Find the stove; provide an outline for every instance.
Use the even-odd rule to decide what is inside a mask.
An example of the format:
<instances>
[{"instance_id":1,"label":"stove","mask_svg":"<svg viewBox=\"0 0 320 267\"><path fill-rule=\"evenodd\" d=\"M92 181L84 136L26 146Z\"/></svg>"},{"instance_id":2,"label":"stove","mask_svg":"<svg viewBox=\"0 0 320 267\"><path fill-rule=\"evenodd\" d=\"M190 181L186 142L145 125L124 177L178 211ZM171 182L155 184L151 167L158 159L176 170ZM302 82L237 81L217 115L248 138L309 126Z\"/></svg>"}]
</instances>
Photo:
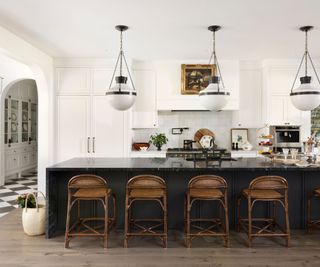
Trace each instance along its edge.
<instances>
[{"instance_id":1,"label":"stove","mask_svg":"<svg viewBox=\"0 0 320 267\"><path fill-rule=\"evenodd\" d=\"M218 161L229 160L233 160L231 157L231 153L226 150L228 149L218 148L207 149L199 148L188 149L180 148L168 148L166 154L167 157L175 157L184 158L189 161L193 160L196 161L205 161L203 160L210 161Z\"/></svg>"}]
</instances>

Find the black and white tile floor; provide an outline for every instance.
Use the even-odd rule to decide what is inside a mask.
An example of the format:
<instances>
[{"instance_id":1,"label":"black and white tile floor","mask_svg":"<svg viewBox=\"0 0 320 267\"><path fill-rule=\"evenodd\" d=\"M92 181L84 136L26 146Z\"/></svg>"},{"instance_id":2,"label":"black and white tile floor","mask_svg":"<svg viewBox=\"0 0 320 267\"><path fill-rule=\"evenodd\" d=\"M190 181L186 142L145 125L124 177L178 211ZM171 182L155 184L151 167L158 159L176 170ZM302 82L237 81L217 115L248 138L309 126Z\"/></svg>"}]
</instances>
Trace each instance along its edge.
<instances>
[{"instance_id":1,"label":"black and white tile floor","mask_svg":"<svg viewBox=\"0 0 320 267\"><path fill-rule=\"evenodd\" d=\"M4 216L12 210L18 207L16 201L18 195L23 194L24 194L37 190L37 178L36 174L27 174L22 176L22 178L14 178L6 181L5 185L4 186L0 186L0 218Z\"/></svg>"}]
</instances>

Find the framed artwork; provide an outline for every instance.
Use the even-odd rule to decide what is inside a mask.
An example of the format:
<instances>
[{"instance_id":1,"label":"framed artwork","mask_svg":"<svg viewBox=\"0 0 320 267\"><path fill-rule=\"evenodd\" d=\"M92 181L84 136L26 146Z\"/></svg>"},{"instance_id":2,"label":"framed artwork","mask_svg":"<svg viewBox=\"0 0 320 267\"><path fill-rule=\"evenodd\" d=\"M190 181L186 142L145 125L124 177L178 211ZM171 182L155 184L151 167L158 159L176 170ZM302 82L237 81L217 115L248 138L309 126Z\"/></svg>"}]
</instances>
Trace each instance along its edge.
<instances>
[{"instance_id":1,"label":"framed artwork","mask_svg":"<svg viewBox=\"0 0 320 267\"><path fill-rule=\"evenodd\" d=\"M234 144L238 143L238 149L243 149L243 145L248 142L248 129L246 128L235 128L231 129L231 146L233 142Z\"/></svg>"},{"instance_id":2,"label":"framed artwork","mask_svg":"<svg viewBox=\"0 0 320 267\"><path fill-rule=\"evenodd\" d=\"M209 82L209 78L215 74L215 65L213 64L182 64L181 67L181 94L198 94L201 90L206 88L208 86Z\"/></svg>"}]
</instances>

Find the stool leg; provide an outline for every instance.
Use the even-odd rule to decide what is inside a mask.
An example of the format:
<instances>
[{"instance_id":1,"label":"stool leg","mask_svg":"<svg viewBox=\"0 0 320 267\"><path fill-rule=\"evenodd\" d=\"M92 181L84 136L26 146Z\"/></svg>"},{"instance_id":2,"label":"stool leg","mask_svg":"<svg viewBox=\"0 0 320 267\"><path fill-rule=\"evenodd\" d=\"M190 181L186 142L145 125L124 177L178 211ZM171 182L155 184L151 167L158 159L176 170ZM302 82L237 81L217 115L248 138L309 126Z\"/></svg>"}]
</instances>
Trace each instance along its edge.
<instances>
[{"instance_id":1,"label":"stool leg","mask_svg":"<svg viewBox=\"0 0 320 267\"><path fill-rule=\"evenodd\" d=\"M69 248L69 244L70 240L69 236L70 220L71 204L71 194L72 193L68 192L68 196L67 213L66 223L65 238L65 248Z\"/></svg>"},{"instance_id":2,"label":"stool leg","mask_svg":"<svg viewBox=\"0 0 320 267\"><path fill-rule=\"evenodd\" d=\"M248 200L248 247L251 247L252 245L252 215L251 211L252 212L251 202L251 198L249 195Z\"/></svg>"},{"instance_id":3,"label":"stool leg","mask_svg":"<svg viewBox=\"0 0 320 267\"><path fill-rule=\"evenodd\" d=\"M276 201L273 201L272 204L272 218L273 222L272 226L272 230L275 231L275 227L276 223L275 225L276 219Z\"/></svg>"},{"instance_id":4,"label":"stool leg","mask_svg":"<svg viewBox=\"0 0 320 267\"><path fill-rule=\"evenodd\" d=\"M125 230L124 237L124 248L127 248L128 246L128 224L129 224L128 220L129 206L128 194L126 194L125 209L125 227L124 232Z\"/></svg>"},{"instance_id":5,"label":"stool leg","mask_svg":"<svg viewBox=\"0 0 320 267\"><path fill-rule=\"evenodd\" d=\"M225 246L228 247L229 247L229 225L228 212L228 208L227 193L225 193L224 209L225 215L225 235L226 233L225 240Z\"/></svg>"},{"instance_id":6,"label":"stool leg","mask_svg":"<svg viewBox=\"0 0 320 267\"><path fill-rule=\"evenodd\" d=\"M241 200L241 196L239 196L237 200L237 224L236 222L237 226L237 232L240 232L240 219L241 221L240 214Z\"/></svg>"},{"instance_id":7,"label":"stool leg","mask_svg":"<svg viewBox=\"0 0 320 267\"><path fill-rule=\"evenodd\" d=\"M167 218L167 198L168 197L164 196L163 200L164 212L163 210L164 214L164 223L163 221L164 229L164 239L163 237L164 243L164 248L167 248L167 237L168 233Z\"/></svg>"},{"instance_id":8,"label":"stool leg","mask_svg":"<svg viewBox=\"0 0 320 267\"><path fill-rule=\"evenodd\" d=\"M80 201L78 198L77 203L77 221L78 225L77 227L77 231L80 232L81 228L80 220L81 216L80 207Z\"/></svg>"},{"instance_id":9,"label":"stool leg","mask_svg":"<svg viewBox=\"0 0 320 267\"><path fill-rule=\"evenodd\" d=\"M288 204L288 200L287 191L285 194L285 212L286 228L287 237L286 240L286 246L289 247L290 239L290 232L289 217Z\"/></svg>"},{"instance_id":10,"label":"stool leg","mask_svg":"<svg viewBox=\"0 0 320 267\"><path fill-rule=\"evenodd\" d=\"M105 221L104 238L104 248L107 248L108 246L108 232L109 222L109 218L108 211L109 213L108 202L108 196L106 196L105 199L104 207L105 217Z\"/></svg>"},{"instance_id":11,"label":"stool leg","mask_svg":"<svg viewBox=\"0 0 320 267\"><path fill-rule=\"evenodd\" d=\"M113 199L113 219L112 226L114 227L116 226L117 218L117 209L116 202L117 204L116 195L114 194L112 195Z\"/></svg>"},{"instance_id":12,"label":"stool leg","mask_svg":"<svg viewBox=\"0 0 320 267\"><path fill-rule=\"evenodd\" d=\"M187 198L187 226L186 241L186 245L189 249L191 247L190 232L190 210L191 212L190 197L188 193Z\"/></svg>"}]
</instances>

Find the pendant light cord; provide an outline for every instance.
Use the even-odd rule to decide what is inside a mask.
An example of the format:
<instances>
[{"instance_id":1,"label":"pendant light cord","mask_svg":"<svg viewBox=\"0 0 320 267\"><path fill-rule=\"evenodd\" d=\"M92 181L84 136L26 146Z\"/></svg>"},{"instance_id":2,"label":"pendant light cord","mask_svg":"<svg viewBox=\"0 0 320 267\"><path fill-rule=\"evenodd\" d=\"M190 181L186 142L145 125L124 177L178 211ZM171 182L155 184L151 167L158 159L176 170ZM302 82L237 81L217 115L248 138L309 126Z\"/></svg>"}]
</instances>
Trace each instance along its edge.
<instances>
[{"instance_id":1,"label":"pendant light cord","mask_svg":"<svg viewBox=\"0 0 320 267\"><path fill-rule=\"evenodd\" d=\"M308 31L305 31L305 76L307 76L307 66L308 68L307 64L308 65L307 61L308 57Z\"/></svg>"},{"instance_id":2,"label":"pendant light cord","mask_svg":"<svg viewBox=\"0 0 320 267\"><path fill-rule=\"evenodd\" d=\"M120 76L122 76L122 64L123 48L123 32L121 29L120 34L120 56L121 54L120 59Z\"/></svg>"}]
</instances>

